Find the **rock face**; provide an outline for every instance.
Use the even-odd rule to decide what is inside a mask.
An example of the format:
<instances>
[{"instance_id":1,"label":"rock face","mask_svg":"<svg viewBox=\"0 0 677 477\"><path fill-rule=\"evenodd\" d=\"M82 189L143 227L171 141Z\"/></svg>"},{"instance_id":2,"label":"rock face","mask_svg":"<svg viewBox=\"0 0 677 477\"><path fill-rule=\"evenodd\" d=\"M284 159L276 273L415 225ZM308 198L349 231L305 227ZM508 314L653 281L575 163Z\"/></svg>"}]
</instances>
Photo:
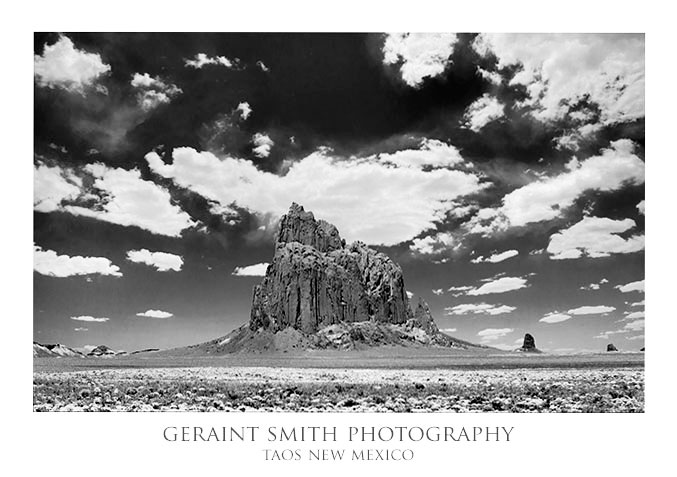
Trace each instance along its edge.
<instances>
[{"instance_id":1,"label":"rock face","mask_svg":"<svg viewBox=\"0 0 677 477\"><path fill-rule=\"evenodd\" d=\"M291 327L306 333L313 333L332 324L360 322L370 320L382 323L403 324L413 317L407 297L401 268L385 255L369 248L359 241L347 246L335 226L322 220L316 220L311 212L306 212L300 205L293 203L287 214L282 217L277 237L274 257L261 284L255 286L249 326L251 330L263 329L275 332Z\"/></svg>"},{"instance_id":2,"label":"rock face","mask_svg":"<svg viewBox=\"0 0 677 477\"><path fill-rule=\"evenodd\" d=\"M517 350L522 352L541 353L541 351L536 348L535 341L534 337L530 333L526 333L524 337L523 343L522 347Z\"/></svg>"},{"instance_id":3,"label":"rock face","mask_svg":"<svg viewBox=\"0 0 677 477\"><path fill-rule=\"evenodd\" d=\"M606 350L607 352L611 352L618 351L618 350L613 343L609 343Z\"/></svg>"}]
</instances>

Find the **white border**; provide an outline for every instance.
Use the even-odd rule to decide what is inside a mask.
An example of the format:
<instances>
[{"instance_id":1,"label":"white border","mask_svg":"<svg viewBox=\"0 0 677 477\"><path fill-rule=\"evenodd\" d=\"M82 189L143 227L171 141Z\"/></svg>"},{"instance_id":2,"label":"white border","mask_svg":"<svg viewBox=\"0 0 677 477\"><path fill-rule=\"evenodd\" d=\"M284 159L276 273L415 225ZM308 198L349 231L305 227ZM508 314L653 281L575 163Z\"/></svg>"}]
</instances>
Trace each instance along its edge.
<instances>
[{"instance_id":1,"label":"white border","mask_svg":"<svg viewBox=\"0 0 677 477\"><path fill-rule=\"evenodd\" d=\"M634 476L668 472L674 441L674 380L675 318L673 310L674 235L672 196L675 175L674 122L671 112L675 111L674 14L665 7L656 7L648 2L613 1L519 2L482 1L459 4L426 1L406 2L346 1L331 3L315 1L245 2L235 5L215 1L145 2L123 0L105 4L88 1L35 1L5 7L2 49L4 106L2 120L4 180L2 188L3 314L7 328L0 351L5 357L2 396L2 446L7 474L46 473L53 475L225 475L266 473L304 475L385 472L396 475L435 471L442 474L517 475L529 474ZM32 318L32 93L32 59L33 31L587 31L647 32L647 299L647 409L642 415L559 415L433 414L419 415L203 414L32 414L32 358L29 352ZM418 457L411 463L270 463L261 458L262 443L255 445L165 443L160 432L167 425L285 425L468 425L515 426L511 443L428 444L414 446Z\"/></svg>"}]
</instances>

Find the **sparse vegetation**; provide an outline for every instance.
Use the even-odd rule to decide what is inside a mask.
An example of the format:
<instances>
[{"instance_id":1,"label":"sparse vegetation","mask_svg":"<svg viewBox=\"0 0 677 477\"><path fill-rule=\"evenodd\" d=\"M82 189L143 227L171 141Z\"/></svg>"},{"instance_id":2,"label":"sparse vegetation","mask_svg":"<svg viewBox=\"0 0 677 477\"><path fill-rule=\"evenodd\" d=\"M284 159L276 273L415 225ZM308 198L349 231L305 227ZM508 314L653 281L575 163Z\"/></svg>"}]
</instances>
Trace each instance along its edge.
<instances>
[{"instance_id":1,"label":"sparse vegetation","mask_svg":"<svg viewBox=\"0 0 677 477\"><path fill-rule=\"evenodd\" d=\"M431 412L644 412L644 368L582 369L490 369L468 370L434 369L358 369L243 367L204 367L198 368L98 369L79 371L34 373L34 411L216 411Z\"/></svg>"}]
</instances>

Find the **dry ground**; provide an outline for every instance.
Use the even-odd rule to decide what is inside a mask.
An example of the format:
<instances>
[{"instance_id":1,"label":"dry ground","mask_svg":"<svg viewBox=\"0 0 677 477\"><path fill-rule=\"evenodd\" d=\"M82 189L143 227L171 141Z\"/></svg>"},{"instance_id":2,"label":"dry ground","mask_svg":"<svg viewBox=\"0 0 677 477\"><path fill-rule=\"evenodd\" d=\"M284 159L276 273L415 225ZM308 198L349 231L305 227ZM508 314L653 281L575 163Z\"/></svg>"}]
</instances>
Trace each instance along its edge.
<instances>
[{"instance_id":1,"label":"dry ground","mask_svg":"<svg viewBox=\"0 0 677 477\"><path fill-rule=\"evenodd\" d=\"M237 356L194 358L136 357L104 359L34 359L34 411L212 411L433 412L644 412L644 363L642 354L610 354L567 356L539 355L446 355L427 351L416 356L384 356L380 354L323 353L309 356Z\"/></svg>"}]
</instances>

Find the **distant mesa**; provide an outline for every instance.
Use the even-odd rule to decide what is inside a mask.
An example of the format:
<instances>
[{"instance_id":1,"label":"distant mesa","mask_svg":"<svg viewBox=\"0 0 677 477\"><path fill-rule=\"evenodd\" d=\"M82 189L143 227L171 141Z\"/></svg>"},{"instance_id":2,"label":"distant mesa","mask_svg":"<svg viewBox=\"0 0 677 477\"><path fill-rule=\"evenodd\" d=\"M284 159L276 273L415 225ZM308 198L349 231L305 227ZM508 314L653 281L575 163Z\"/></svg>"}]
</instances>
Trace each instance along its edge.
<instances>
[{"instance_id":1,"label":"distant mesa","mask_svg":"<svg viewBox=\"0 0 677 477\"><path fill-rule=\"evenodd\" d=\"M614 344L610 343L607 346L606 351L609 352L614 352L618 351L618 350Z\"/></svg>"},{"instance_id":2,"label":"distant mesa","mask_svg":"<svg viewBox=\"0 0 677 477\"><path fill-rule=\"evenodd\" d=\"M524 337L523 343L522 347L518 348L516 351L520 352L537 353L542 353L542 351L536 348L535 341L534 337L530 333L526 333Z\"/></svg>"},{"instance_id":3,"label":"distant mesa","mask_svg":"<svg viewBox=\"0 0 677 477\"><path fill-rule=\"evenodd\" d=\"M346 243L335 226L323 220L316 220L313 214L294 202L287 213L281 218L273 258L261 283L254 288L249 322L227 335L212 341L182 349L190 353L223 354L237 352L268 352L310 349L362 349L378 346L427 346L472 349L489 348L457 339L439 331L426 302L420 298L414 311L409 301L401 268L387 256L368 247L362 242Z\"/></svg>"}]
</instances>

